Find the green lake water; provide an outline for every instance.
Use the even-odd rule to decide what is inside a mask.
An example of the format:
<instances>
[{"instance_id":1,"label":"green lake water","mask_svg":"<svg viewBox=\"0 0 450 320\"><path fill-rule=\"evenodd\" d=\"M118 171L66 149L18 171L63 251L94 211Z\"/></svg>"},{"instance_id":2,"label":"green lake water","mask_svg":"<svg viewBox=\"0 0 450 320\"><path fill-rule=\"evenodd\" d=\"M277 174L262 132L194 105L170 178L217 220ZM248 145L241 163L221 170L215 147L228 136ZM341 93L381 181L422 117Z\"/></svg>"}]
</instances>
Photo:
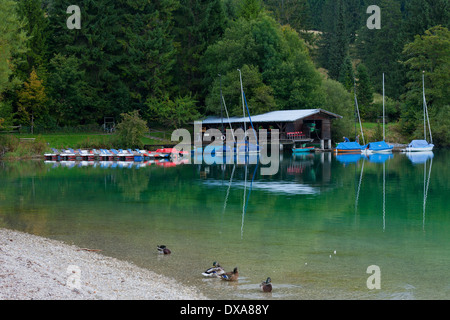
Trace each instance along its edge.
<instances>
[{"instance_id":1,"label":"green lake water","mask_svg":"<svg viewBox=\"0 0 450 320\"><path fill-rule=\"evenodd\" d=\"M0 226L63 241L81 247L102 250L102 254L133 262L137 265L174 278L187 285L195 286L211 299L450 299L450 194L449 171L450 151L436 150L432 157L410 156L396 152L387 159L376 157L358 159L337 157L333 153L315 154L293 157L288 154L282 155L278 173L273 176L262 176L257 165L201 165L189 164L167 167L157 165L104 167L100 164L78 163L73 167L41 161L0 162ZM239 281L233 283L204 277L200 274L217 260L228 272L237 266L240 273ZM380 269L380 289L369 289L367 268L374 265ZM259 292L259 283L271 276L274 290L270 294ZM168 256L158 255L156 248L157 244L166 244L173 252Z\"/></svg>"}]
</instances>

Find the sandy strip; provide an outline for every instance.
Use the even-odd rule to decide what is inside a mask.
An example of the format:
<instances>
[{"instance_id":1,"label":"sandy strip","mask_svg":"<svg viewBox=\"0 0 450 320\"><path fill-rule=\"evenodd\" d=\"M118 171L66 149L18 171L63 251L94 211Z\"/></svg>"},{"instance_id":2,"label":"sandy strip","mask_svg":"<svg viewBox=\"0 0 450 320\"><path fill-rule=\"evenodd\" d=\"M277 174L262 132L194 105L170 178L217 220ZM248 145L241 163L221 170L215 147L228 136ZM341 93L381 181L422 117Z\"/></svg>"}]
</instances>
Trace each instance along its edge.
<instances>
[{"instance_id":1,"label":"sandy strip","mask_svg":"<svg viewBox=\"0 0 450 320\"><path fill-rule=\"evenodd\" d=\"M20 232L0 228L0 300L118 300L196 300L208 299L194 288L182 285L173 279L160 275L127 262L122 261L60 242Z\"/></svg>"}]
</instances>

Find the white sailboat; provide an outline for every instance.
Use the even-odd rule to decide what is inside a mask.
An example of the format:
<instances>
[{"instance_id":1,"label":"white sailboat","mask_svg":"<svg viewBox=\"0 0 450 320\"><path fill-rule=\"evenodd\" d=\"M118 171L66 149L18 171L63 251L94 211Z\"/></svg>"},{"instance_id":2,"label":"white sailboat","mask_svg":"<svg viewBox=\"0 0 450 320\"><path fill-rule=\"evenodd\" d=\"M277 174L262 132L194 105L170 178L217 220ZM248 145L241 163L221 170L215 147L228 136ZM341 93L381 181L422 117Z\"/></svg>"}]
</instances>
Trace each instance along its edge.
<instances>
[{"instance_id":1,"label":"white sailboat","mask_svg":"<svg viewBox=\"0 0 450 320\"><path fill-rule=\"evenodd\" d=\"M422 76L423 84L423 102L424 124L424 139L422 140L412 140L408 146L402 151L409 152L427 152L432 151L434 147L429 120L428 112L425 94L424 75L424 71ZM427 141L427 122L428 124L428 128L430 140L430 142Z\"/></svg>"}]
</instances>

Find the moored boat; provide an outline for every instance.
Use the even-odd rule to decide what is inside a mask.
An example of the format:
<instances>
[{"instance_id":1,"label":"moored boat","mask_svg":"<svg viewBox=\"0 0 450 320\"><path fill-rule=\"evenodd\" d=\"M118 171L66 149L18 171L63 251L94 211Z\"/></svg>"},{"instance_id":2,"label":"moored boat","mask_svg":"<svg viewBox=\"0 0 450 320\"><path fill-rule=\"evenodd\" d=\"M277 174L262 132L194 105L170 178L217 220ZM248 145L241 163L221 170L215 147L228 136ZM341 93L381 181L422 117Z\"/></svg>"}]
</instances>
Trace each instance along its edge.
<instances>
[{"instance_id":1,"label":"moored boat","mask_svg":"<svg viewBox=\"0 0 450 320\"><path fill-rule=\"evenodd\" d=\"M403 151L408 152L425 152L432 151L434 147L434 144L430 143L429 143L425 140L412 140L408 145Z\"/></svg>"},{"instance_id":2,"label":"moored boat","mask_svg":"<svg viewBox=\"0 0 450 320\"><path fill-rule=\"evenodd\" d=\"M425 94L424 73L422 74L423 90L423 104L424 136L424 140L412 140L411 143L402 151L409 152L423 152L432 151L434 147L431 130L429 119L427 106ZM428 122L428 127L430 142L427 141L427 124Z\"/></svg>"},{"instance_id":3,"label":"moored boat","mask_svg":"<svg viewBox=\"0 0 450 320\"><path fill-rule=\"evenodd\" d=\"M315 151L315 147L311 147L313 146L309 147L296 147L292 148L292 151L294 154L299 153L306 153L313 152Z\"/></svg>"},{"instance_id":4,"label":"moored boat","mask_svg":"<svg viewBox=\"0 0 450 320\"><path fill-rule=\"evenodd\" d=\"M393 146L388 144L384 141L379 141L377 142L371 142L364 146L363 147L362 151L365 153L391 153L393 148Z\"/></svg>"},{"instance_id":5,"label":"moored boat","mask_svg":"<svg viewBox=\"0 0 450 320\"><path fill-rule=\"evenodd\" d=\"M337 145L337 147L333 150L337 153L361 153L362 149L363 151L364 146L362 146L357 142L342 142Z\"/></svg>"}]
</instances>

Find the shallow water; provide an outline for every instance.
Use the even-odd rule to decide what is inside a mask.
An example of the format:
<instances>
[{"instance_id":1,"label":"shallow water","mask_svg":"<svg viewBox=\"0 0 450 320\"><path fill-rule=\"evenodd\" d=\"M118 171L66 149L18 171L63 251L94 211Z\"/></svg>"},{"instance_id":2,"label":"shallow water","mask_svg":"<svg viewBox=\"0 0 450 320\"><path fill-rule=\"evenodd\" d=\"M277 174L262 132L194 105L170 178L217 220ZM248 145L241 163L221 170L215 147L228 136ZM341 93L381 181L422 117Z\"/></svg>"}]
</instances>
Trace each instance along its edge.
<instances>
[{"instance_id":1,"label":"shallow water","mask_svg":"<svg viewBox=\"0 0 450 320\"><path fill-rule=\"evenodd\" d=\"M131 261L138 265L175 278L188 285L195 285L207 296L214 299L448 299L450 295L448 272L450 265L449 151L436 150L431 158L416 159L405 154L397 153L385 158L375 156L370 158L337 157L332 153L315 154L293 157L288 154L282 155L279 171L276 176L262 176L257 165L199 165L189 164L167 167L152 164L144 167L106 167L98 163L78 163L72 167L40 161L0 162L0 226L61 240L86 248L101 249L103 254ZM228 271L237 266L241 274L238 282L227 282L212 278L205 278L200 274L216 260ZM380 271L380 289L369 289L367 268L372 265L378 266ZM259 292L259 283L270 276L274 287L272 294ZM165 244L173 251L170 256L160 256L155 248L159 244Z\"/></svg>"}]
</instances>

